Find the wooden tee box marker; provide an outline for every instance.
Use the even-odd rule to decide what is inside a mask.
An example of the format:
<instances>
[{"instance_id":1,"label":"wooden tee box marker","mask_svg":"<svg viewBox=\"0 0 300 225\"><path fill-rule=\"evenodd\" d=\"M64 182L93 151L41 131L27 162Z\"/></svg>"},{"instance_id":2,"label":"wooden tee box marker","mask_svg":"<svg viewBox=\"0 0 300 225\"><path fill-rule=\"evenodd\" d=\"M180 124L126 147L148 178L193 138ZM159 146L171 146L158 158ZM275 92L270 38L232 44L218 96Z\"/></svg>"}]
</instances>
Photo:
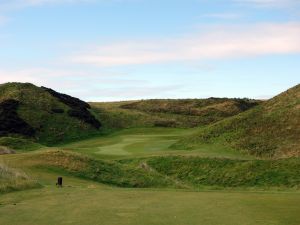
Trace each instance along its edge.
<instances>
[{"instance_id":1,"label":"wooden tee box marker","mask_svg":"<svg viewBox=\"0 0 300 225\"><path fill-rule=\"evenodd\" d=\"M62 187L63 182L63 178L62 177L58 177L57 180L56 186L61 187Z\"/></svg>"}]
</instances>

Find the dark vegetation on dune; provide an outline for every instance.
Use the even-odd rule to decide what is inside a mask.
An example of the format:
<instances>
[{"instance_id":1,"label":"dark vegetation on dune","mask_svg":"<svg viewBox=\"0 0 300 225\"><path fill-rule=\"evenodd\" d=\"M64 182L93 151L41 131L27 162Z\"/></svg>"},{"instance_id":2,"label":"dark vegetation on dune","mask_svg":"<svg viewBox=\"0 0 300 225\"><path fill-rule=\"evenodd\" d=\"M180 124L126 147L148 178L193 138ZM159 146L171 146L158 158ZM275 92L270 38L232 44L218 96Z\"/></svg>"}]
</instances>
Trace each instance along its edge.
<instances>
[{"instance_id":1,"label":"dark vegetation on dune","mask_svg":"<svg viewBox=\"0 0 300 225\"><path fill-rule=\"evenodd\" d=\"M35 133L35 130L18 115L17 110L19 106L20 102L13 99L9 99L2 102L0 102L0 136L3 136L12 133L28 136L32 137Z\"/></svg>"},{"instance_id":2,"label":"dark vegetation on dune","mask_svg":"<svg viewBox=\"0 0 300 225\"><path fill-rule=\"evenodd\" d=\"M44 145L55 145L62 142L67 142L84 138L86 138L99 133L100 123L93 115L93 111L88 104L76 98L66 95L58 93L50 89L45 88L41 88L29 83L6 83L0 85L0 101L1 105L0 118L0 136L9 136L14 137L25 136Z\"/></svg>"},{"instance_id":3,"label":"dark vegetation on dune","mask_svg":"<svg viewBox=\"0 0 300 225\"><path fill-rule=\"evenodd\" d=\"M62 102L70 107L68 111L68 115L74 117L75 117L89 124L98 129L101 127L101 123L87 110L91 108L89 104L79 99L65 94L59 93L49 88L43 87L41 88L48 92L53 96L57 98ZM63 113L63 110L59 109L52 109L53 112L58 113Z\"/></svg>"}]
</instances>

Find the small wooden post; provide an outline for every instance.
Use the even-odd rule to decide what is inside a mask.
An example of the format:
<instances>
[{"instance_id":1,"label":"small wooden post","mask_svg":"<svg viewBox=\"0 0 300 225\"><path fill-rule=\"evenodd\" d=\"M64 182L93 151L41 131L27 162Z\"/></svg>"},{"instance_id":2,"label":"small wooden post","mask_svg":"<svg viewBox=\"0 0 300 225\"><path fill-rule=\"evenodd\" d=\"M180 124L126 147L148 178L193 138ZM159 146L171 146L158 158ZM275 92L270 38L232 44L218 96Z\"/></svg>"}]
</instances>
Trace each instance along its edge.
<instances>
[{"instance_id":1,"label":"small wooden post","mask_svg":"<svg viewBox=\"0 0 300 225\"><path fill-rule=\"evenodd\" d=\"M59 187L62 187L63 178L62 177L58 177L56 185Z\"/></svg>"}]
</instances>

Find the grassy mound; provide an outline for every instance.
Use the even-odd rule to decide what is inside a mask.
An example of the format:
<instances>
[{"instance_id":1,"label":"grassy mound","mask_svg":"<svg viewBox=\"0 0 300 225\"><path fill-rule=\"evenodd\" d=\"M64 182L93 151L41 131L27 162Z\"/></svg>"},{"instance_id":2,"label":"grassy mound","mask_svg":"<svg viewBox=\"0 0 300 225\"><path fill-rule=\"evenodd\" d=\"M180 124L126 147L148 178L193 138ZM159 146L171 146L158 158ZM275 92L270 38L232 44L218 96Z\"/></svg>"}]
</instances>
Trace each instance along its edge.
<instances>
[{"instance_id":1,"label":"grassy mound","mask_svg":"<svg viewBox=\"0 0 300 225\"><path fill-rule=\"evenodd\" d=\"M0 163L0 193L9 192L11 191L22 190L30 188L38 187L39 185L36 181L32 180L29 176L22 171L8 167L2 163Z\"/></svg>"},{"instance_id":2,"label":"grassy mound","mask_svg":"<svg viewBox=\"0 0 300 225\"><path fill-rule=\"evenodd\" d=\"M8 106L3 103L15 103L14 108L10 107L5 107L12 111L13 109L13 114L9 113L9 117L7 111L3 112L3 120L6 124L6 127L0 126L0 134L8 136L18 134L35 138L38 142L51 145L60 142L67 141L86 137L98 132L100 124L91 113L88 104L80 100L67 95L60 94L50 89L37 87L28 83L8 83L0 85L0 105ZM24 126L20 123L27 124L29 128L24 131ZM13 119L8 119L13 115ZM15 124L21 124L20 126L16 126ZM34 132L24 132L29 130Z\"/></svg>"},{"instance_id":3,"label":"grassy mound","mask_svg":"<svg viewBox=\"0 0 300 225\"><path fill-rule=\"evenodd\" d=\"M154 171L148 170L144 168L138 166L136 167L128 165L124 165L117 162L113 161L96 160L82 155L64 151L49 151L38 155L37 157L39 161L38 167L44 168L56 171L64 172L77 177L88 179L102 183L122 187L136 187L140 188L151 187L162 187L173 186L172 182Z\"/></svg>"},{"instance_id":4,"label":"grassy mound","mask_svg":"<svg viewBox=\"0 0 300 225\"><path fill-rule=\"evenodd\" d=\"M289 90L258 106L253 109L238 115L207 127L202 130L198 133L189 137L183 139L174 146L176 148L187 148L192 149L204 143L220 142L239 150L245 150L254 155L266 157L281 157L300 156L300 84Z\"/></svg>"},{"instance_id":5,"label":"grassy mound","mask_svg":"<svg viewBox=\"0 0 300 225\"><path fill-rule=\"evenodd\" d=\"M148 100L123 102L101 103L91 103L101 118L105 128L123 128L148 126L169 127L193 127L210 124L223 119L240 113L260 104L260 101L245 99L209 98L211 99L197 99L175 100Z\"/></svg>"},{"instance_id":6,"label":"grassy mound","mask_svg":"<svg viewBox=\"0 0 300 225\"><path fill-rule=\"evenodd\" d=\"M147 164L158 172L165 175L197 187L202 186L231 187L257 187L266 188L277 187L300 188L300 158L295 158L276 160L242 160L220 159L193 157L185 157L175 156L173 157L161 157L151 158L147 160Z\"/></svg>"},{"instance_id":7,"label":"grassy mound","mask_svg":"<svg viewBox=\"0 0 300 225\"><path fill-rule=\"evenodd\" d=\"M39 149L43 147L43 146L28 139L19 138L11 137L0 137L0 146L5 146L13 150L22 151L31 151Z\"/></svg>"}]
</instances>

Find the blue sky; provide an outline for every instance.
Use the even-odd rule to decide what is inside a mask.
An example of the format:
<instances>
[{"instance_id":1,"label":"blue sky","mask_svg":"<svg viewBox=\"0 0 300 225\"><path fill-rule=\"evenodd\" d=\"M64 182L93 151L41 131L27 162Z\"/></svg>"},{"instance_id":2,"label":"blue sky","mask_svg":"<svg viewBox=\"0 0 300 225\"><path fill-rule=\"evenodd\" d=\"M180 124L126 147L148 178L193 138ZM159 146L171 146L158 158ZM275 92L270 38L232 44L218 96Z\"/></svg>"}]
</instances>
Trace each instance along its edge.
<instances>
[{"instance_id":1,"label":"blue sky","mask_svg":"<svg viewBox=\"0 0 300 225\"><path fill-rule=\"evenodd\" d=\"M300 0L294 0L132 0L0 0L0 83L15 81L28 82L49 87L91 101L107 101L155 98L187 98L230 97L269 98L295 85L300 83Z\"/></svg>"}]
</instances>

